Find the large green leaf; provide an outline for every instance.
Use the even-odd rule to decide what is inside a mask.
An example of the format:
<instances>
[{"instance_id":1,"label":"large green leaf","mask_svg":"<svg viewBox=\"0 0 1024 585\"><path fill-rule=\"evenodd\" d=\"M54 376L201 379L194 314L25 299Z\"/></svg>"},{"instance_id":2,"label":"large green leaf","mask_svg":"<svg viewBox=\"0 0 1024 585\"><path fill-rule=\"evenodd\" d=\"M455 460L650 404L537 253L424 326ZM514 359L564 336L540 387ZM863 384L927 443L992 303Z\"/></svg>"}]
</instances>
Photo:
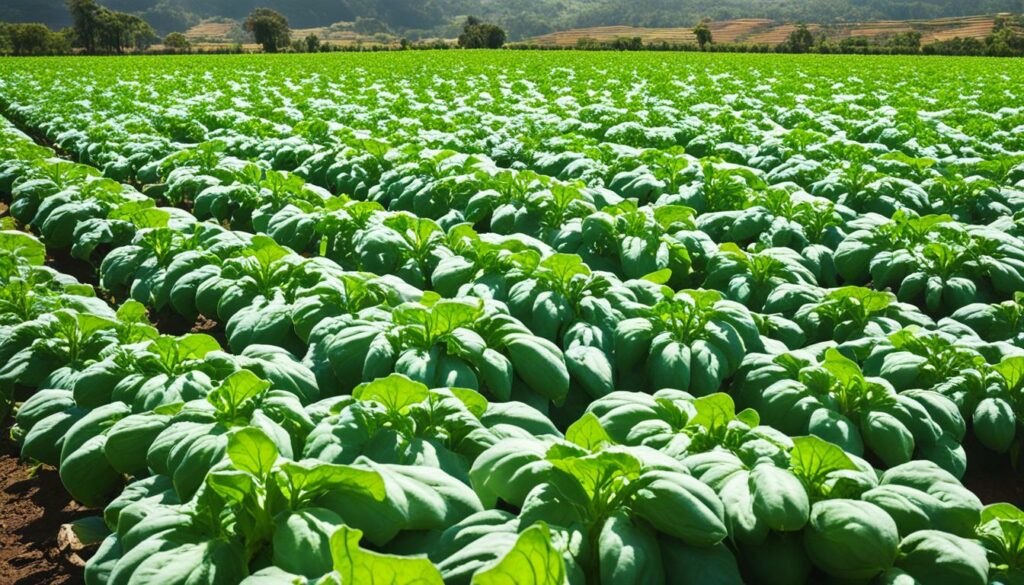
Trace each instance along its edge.
<instances>
[{"instance_id":1,"label":"large green leaf","mask_svg":"<svg viewBox=\"0 0 1024 585\"><path fill-rule=\"evenodd\" d=\"M22 258L32 265L40 266L45 263L46 255L46 251L45 246L30 234L23 232L11 230L4 230L0 232L0 251L6 251Z\"/></svg>"},{"instance_id":2,"label":"large green leaf","mask_svg":"<svg viewBox=\"0 0 1024 585\"><path fill-rule=\"evenodd\" d=\"M233 465L238 469L250 473L259 478L264 478L268 477L279 456L278 449L271 439L261 430L253 427L246 427L235 431L230 434L226 452Z\"/></svg>"},{"instance_id":3,"label":"large green leaf","mask_svg":"<svg viewBox=\"0 0 1024 585\"><path fill-rule=\"evenodd\" d=\"M830 474L837 471L848 470L857 470L856 466L842 449L815 436L807 436L793 438L794 446L790 455L790 465L793 472L804 484L812 496L825 496L823 492Z\"/></svg>"},{"instance_id":4,"label":"large green leaf","mask_svg":"<svg viewBox=\"0 0 1024 585\"><path fill-rule=\"evenodd\" d=\"M280 464L275 474L276 480L283 495L294 502L304 502L328 492L342 492L369 498L374 501L383 502L386 496L385 482L380 474L372 470L345 465L334 464L313 460L306 460L297 462L287 461Z\"/></svg>"},{"instance_id":5,"label":"large green leaf","mask_svg":"<svg viewBox=\"0 0 1024 585\"><path fill-rule=\"evenodd\" d=\"M473 585L564 585L567 581L567 574L564 559L559 551L553 546L548 526L543 523L538 523L521 532L512 548L492 566L484 569L475 574L472 581Z\"/></svg>"},{"instance_id":6,"label":"large green leaf","mask_svg":"<svg viewBox=\"0 0 1024 585\"><path fill-rule=\"evenodd\" d=\"M849 387L857 381L863 378L860 367L854 362L844 356L837 349L830 349L826 352L823 367L835 376L843 387Z\"/></svg>"},{"instance_id":7,"label":"large green leaf","mask_svg":"<svg viewBox=\"0 0 1024 585\"><path fill-rule=\"evenodd\" d=\"M360 400L375 401L383 405L390 411L396 413L404 412L409 406L420 403L426 400L429 393L426 385L412 380L401 374L390 374L392 375L359 385L352 392L353 397Z\"/></svg>"},{"instance_id":8,"label":"large green leaf","mask_svg":"<svg viewBox=\"0 0 1024 585\"><path fill-rule=\"evenodd\" d=\"M595 451L606 445L615 443L602 426L597 416L590 412L588 412L575 422L567 429L565 434L566 440L586 449L591 451Z\"/></svg>"},{"instance_id":9,"label":"large green leaf","mask_svg":"<svg viewBox=\"0 0 1024 585\"><path fill-rule=\"evenodd\" d=\"M605 490L612 486L634 480L640 475L641 463L636 457L624 451L605 450L591 455L579 456L562 456L564 452L556 447L548 451L548 459L554 467L575 480L584 491L589 499L593 499L599 490Z\"/></svg>"},{"instance_id":10,"label":"large green leaf","mask_svg":"<svg viewBox=\"0 0 1024 585\"><path fill-rule=\"evenodd\" d=\"M443 585L441 575L437 568L426 558L406 557L376 553L360 548L359 543L363 532L343 525L331 538L331 549L334 562L334 569L340 576L342 584L393 585Z\"/></svg>"}]
</instances>

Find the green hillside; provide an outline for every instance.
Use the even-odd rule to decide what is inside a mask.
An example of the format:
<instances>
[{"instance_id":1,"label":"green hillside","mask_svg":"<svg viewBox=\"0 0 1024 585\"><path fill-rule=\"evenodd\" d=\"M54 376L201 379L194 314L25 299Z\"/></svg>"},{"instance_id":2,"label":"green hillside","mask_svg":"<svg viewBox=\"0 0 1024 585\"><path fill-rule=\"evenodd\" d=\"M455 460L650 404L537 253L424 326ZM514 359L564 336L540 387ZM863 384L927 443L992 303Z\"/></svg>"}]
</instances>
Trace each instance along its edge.
<instances>
[{"instance_id":1,"label":"green hillside","mask_svg":"<svg viewBox=\"0 0 1024 585\"><path fill-rule=\"evenodd\" d=\"M362 17L379 19L395 33L413 38L451 35L455 30L454 22L465 15L474 14L505 26L513 40L536 36L559 30L599 26L622 25L645 27L668 27L689 26L702 19L767 18L775 20L800 20L821 23L894 19L927 19L954 16L1024 11L1022 0L772 0L178 0L107 0L101 3L112 9L136 13L146 18L161 32L184 29L206 18L221 17L240 19L257 6L266 6L283 12L295 28L315 27ZM62 0L4 0L0 5L0 20L20 22L43 22L57 29L70 23Z\"/></svg>"}]
</instances>

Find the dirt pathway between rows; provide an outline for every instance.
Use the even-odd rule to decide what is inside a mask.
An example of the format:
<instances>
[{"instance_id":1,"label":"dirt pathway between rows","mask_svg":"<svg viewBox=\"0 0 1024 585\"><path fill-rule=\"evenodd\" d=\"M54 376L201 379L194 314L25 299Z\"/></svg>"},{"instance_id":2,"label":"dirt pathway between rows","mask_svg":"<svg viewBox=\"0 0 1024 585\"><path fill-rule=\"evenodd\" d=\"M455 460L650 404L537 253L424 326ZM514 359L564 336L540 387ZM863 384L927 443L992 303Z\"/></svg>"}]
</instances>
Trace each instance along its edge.
<instances>
[{"instance_id":1,"label":"dirt pathway between rows","mask_svg":"<svg viewBox=\"0 0 1024 585\"><path fill-rule=\"evenodd\" d=\"M61 525L94 513L71 501L54 469L41 469L33 476L30 468L19 461L16 447L10 439L6 425L0 429L0 505L0 585L76 585L84 583L82 569L71 565L58 549L57 535Z\"/></svg>"}]
</instances>

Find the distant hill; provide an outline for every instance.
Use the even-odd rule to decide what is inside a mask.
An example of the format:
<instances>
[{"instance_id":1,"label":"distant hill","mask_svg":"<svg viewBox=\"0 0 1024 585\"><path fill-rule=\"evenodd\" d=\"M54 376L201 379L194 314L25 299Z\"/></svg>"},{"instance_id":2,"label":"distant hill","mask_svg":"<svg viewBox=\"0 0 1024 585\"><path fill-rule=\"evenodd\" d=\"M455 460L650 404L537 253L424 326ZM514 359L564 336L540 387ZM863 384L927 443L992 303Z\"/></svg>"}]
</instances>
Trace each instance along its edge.
<instances>
[{"instance_id":1,"label":"distant hill","mask_svg":"<svg viewBox=\"0 0 1024 585\"><path fill-rule=\"evenodd\" d=\"M924 20L890 20L853 23L811 24L808 28L816 34L824 34L831 42L853 37L865 37L871 39L881 39L898 33L914 31L921 33L921 44L947 40L957 37L982 39L992 33L995 25L995 15L954 17ZM650 28L623 26L605 26L574 29L546 34L528 40L539 45L568 47L575 46L580 39L609 42L619 38L641 37L645 43L666 42L672 44L696 43L691 27L661 28ZM796 25L771 20L752 18L709 22L714 42L776 45L785 41Z\"/></svg>"},{"instance_id":2,"label":"distant hill","mask_svg":"<svg viewBox=\"0 0 1024 585\"><path fill-rule=\"evenodd\" d=\"M190 28L202 21L213 18L243 19L256 6L265 6L283 12L295 28L324 27L340 21L352 22L361 17L377 19L393 33L413 38L453 36L465 15L472 14L505 26L512 40L531 38L554 32L595 27L621 26L647 28L689 28L704 18L719 21L802 21L827 24L899 20L925 20L1005 12L1024 13L1024 0L166 0L98 0L110 8L139 14L148 20L162 33ZM63 0L0 0L0 20L23 22L43 22L55 28L69 25L69 21Z\"/></svg>"},{"instance_id":3,"label":"distant hill","mask_svg":"<svg viewBox=\"0 0 1024 585\"><path fill-rule=\"evenodd\" d=\"M42 22L53 28L61 28L70 24L70 20L62 0L4 0L0 5L0 21L11 22Z\"/></svg>"}]
</instances>

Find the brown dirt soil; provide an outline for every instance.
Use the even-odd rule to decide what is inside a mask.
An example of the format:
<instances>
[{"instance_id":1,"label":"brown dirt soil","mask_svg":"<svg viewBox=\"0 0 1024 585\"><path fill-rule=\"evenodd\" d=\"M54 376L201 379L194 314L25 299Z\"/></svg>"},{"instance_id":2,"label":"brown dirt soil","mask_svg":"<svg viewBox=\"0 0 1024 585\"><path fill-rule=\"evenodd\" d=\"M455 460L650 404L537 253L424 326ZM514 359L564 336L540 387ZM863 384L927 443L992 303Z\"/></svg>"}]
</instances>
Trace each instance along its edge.
<instances>
[{"instance_id":1,"label":"brown dirt soil","mask_svg":"<svg viewBox=\"0 0 1024 585\"><path fill-rule=\"evenodd\" d=\"M201 315L193 322L189 322L177 315L166 312L149 315L151 322L161 333L178 336L188 333L205 333L215 338L224 348L228 348L225 328L218 322ZM96 269L87 263L71 257L67 252L61 252L48 257L47 264L60 272L74 277L81 282L96 285L97 281ZM116 307L123 299L119 300L111 297L105 290L97 288L96 292L99 297Z\"/></svg>"},{"instance_id":2,"label":"brown dirt soil","mask_svg":"<svg viewBox=\"0 0 1024 585\"><path fill-rule=\"evenodd\" d=\"M774 22L766 19L738 19L729 21L713 22L709 24L715 42L726 43L731 43L738 42L751 35L774 26Z\"/></svg>"},{"instance_id":3,"label":"brown dirt soil","mask_svg":"<svg viewBox=\"0 0 1024 585\"><path fill-rule=\"evenodd\" d=\"M873 38L883 38L899 32L916 31L921 33L923 43L960 37L983 38L993 30L995 18L992 14L927 20L895 20L825 25L809 24L808 28L815 34L822 32L832 41L837 41L853 36L865 36ZM644 28L625 26L604 26L559 31L529 39L536 44L567 47L575 45L581 37L606 42L619 38L641 37L645 42L694 43L694 38L691 27L673 28ZM708 23L715 43L777 44L783 42L795 28L795 24L750 18Z\"/></svg>"},{"instance_id":4,"label":"brown dirt soil","mask_svg":"<svg viewBox=\"0 0 1024 585\"><path fill-rule=\"evenodd\" d=\"M83 583L82 569L71 565L58 549L57 534L61 525L94 513L72 501L64 489L55 470L45 468L32 475L30 467L23 464L18 457L16 447L8 437L8 429L5 424L0 430L3 435L0 439L0 585L77 585Z\"/></svg>"},{"instance_id":5,"label":"brown dirt soil","mask_svg":"<svg viewBox=\"0 0 1024 585\"><path fill-rule=\"evenodd\" d=\"M96 276L97 272L96 268L81 260L74 258L66 251L62 251L53 253L48 250L47 265L63 274L74 277L81 283L93 284L97 282Z\"/></svg>"},{"instance_id":6,"label":"brown dirt soil","mask_svg":"<svg viewBox=\"0 0 1024 585\"><path fill-rule=\"evenodd\" d=\"M186 31L183 35L191 41L213 38L221 38L227 35L236 23L228 22L208 22L199 24Z\"/></svg>"},{"instance_id":7,"label":"brown dirt soil","mask_svg":"<svg viewBox=\"0 0 1024 585\"><path fill-rule=\"evenodd\" d=\"M165 312L157 314L150 314L151 323L160 333L170 335L179 336L191 333L197 333L210 335L227 351L228 345L225 326L200 314L194 322L189 322L175 314Z\"/></svg>"},{"instance_id":8,"label":"brown dirt soil","mask_svg":"<svg viewBox=\"0 0 1024 585\"><path fill-rule=\"evenodd\" d=\"M1024 471L1018 463L1018 469L1014 469L1011 463L1011 457L1007 454L998 454L983 448L974 436L970 429L964 439L964 447L967 454L968 468L963 480L963 485L976 494L984 504L1007 502L1024 509Z\"/></svg>"}]
</instances>

